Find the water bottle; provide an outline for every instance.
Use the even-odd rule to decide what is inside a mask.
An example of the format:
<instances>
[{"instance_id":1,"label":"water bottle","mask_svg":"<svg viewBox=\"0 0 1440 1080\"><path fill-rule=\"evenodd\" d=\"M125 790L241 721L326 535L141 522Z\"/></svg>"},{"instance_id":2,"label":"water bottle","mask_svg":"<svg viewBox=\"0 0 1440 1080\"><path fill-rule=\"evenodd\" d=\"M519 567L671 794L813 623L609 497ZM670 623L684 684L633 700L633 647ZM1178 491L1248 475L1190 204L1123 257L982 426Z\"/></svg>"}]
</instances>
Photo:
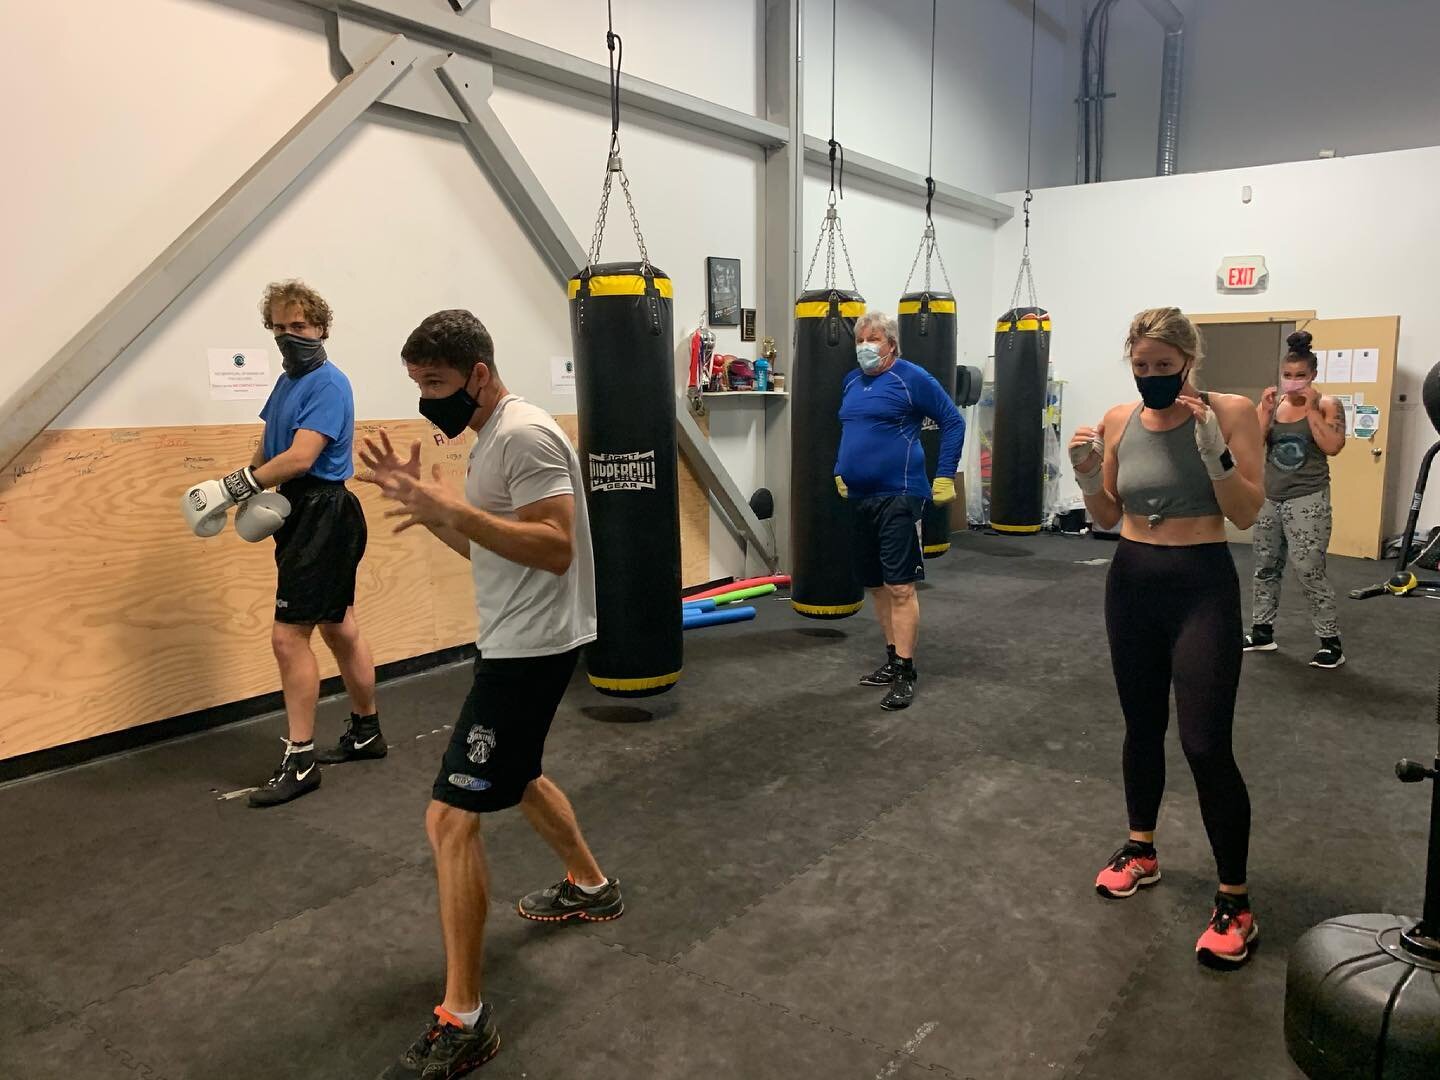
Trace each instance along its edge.
<instances>
[{"instance_id":1,"label":"water bottle","mask_svg":"<svg viewBox=\"0 0 1440 1080\"><path fill-rule=\"evenodd\" d=\"M767 360L762 357L755 362L754 367L755 376L754 387L755 391L765 391L769 389L769 364Z\"/></svg>"}]
</instances>

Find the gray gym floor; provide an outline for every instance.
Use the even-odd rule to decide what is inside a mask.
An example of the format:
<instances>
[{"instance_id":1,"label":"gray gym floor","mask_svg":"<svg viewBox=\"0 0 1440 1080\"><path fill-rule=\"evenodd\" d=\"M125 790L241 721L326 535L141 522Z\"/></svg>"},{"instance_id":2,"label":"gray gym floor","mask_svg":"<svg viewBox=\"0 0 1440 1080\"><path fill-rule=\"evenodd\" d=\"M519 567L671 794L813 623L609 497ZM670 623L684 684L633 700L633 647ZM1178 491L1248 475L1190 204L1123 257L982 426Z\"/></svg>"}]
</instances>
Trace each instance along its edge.
<instances>
[{"instance_id":1,"label":"gray gym floor","mask_svg":"<svg viewBox=\"0 0 1440 1080\"><path fill-rule=\"evenodd\" d=\"M1245 970L1220 974L1196 965L1192 948L1207 916L1214 874L1188 774L1175 741L1159 839L1165 882L1125 903L1100 900L1092 876L1124 836L1119 720L1100 611L1108 543L1079 537L1014 540L968 535L932 571L925 591L918 703L906 713L881 713L878 691L853 685L882 652L872 618L813 624L764 599L756 622L688 634L686 671L679 689L636 709L573 686L551 735L546 769L571 795L602 866L622 880L629 912L614 924L556 929L516 918L513 899L558 877L548 853L515 811L487 823L492 889L485 995L496 1007L504 1048L478 1075L490 1078L916 1078L926 1073L990 1080L1062 1077L1291 1078L1281 1028L1286 950L1309 925L1337 913L1419 909L1428 790L1396 783L1393 760L1432 752L1437 604L1424 599L1340 601L1349 666L1329 673L1305 666L1313 648L1297 583L1288 580L1278 654L1247 657L1236 741L1256 812L1250 868L1263 944ZM0 788L0 1076L8 1078L372 1078L424 1025L443 985L434 888L422 817L442 740L468 685L461 665L384 686L380 704L392 751L387 761L327 769L323 788L292 805L263 812L217 797L269 774L283 721L271 717ZM1384 566L1336 559L1333 576L1341 590L1382 578ZM322 735L340 731L344 702L323 705Z\"/></svg>"}]
</instances>

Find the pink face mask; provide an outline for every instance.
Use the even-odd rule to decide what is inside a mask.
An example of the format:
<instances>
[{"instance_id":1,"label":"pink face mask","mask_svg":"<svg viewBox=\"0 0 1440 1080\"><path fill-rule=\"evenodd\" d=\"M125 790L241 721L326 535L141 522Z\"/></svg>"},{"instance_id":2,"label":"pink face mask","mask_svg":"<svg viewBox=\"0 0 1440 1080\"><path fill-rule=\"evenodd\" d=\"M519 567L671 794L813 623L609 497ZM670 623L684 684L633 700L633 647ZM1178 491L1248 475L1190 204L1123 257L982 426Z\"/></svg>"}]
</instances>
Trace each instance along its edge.
<instances>
[{"instance_id":1,"label":"pink face mask","mask_svg":"<svg viewBox=\"0 0 1440 1080\"><path fill-rule=\"evenodd\" d=\"M1288 394L1297 394L1302 392L1307 388L1309 384L1308 380L1284 379L1281 384L1282 392Z\"/></svg>"}]
</instances>

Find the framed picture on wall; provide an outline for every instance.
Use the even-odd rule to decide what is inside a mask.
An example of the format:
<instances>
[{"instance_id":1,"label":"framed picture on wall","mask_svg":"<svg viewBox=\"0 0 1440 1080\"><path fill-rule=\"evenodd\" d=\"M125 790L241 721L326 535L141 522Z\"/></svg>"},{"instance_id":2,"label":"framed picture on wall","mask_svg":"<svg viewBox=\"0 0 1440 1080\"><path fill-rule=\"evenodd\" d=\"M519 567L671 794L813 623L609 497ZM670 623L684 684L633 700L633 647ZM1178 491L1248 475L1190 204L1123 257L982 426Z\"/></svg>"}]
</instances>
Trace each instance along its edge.
<instances>
[{"instance_id":1,"label":"framed picture on wall","mask_svg":"<svg viewBox=\"0 0 1440 1080\"><path fill-rule=\"evenodd\" d=\"M707 257L706 261L708 297L708 321L711 326L740 326L741 281L740 260L716 257Z\"/></svg>"}]
</instances>

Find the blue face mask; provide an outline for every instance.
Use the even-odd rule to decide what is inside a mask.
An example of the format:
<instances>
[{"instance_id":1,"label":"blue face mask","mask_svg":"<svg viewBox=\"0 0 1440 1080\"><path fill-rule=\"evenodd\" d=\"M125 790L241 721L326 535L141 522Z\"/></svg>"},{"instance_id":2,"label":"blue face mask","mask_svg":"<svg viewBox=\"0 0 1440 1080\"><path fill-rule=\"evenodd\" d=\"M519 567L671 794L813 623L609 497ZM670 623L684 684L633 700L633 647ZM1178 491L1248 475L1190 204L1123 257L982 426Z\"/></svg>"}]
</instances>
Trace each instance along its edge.
<instances>
[{"instance_id":1,"label":"blue face mask","mask_svg":"<svg viewBox=\"0 0 1440 1080\"><path fill-rule=\"evenodd\" d=\"M868 342L857 345L856 352L857 361L864 374L873 375L882 367L885 361L881 358L878 346Z\"/></svg>"}]
</instances>

